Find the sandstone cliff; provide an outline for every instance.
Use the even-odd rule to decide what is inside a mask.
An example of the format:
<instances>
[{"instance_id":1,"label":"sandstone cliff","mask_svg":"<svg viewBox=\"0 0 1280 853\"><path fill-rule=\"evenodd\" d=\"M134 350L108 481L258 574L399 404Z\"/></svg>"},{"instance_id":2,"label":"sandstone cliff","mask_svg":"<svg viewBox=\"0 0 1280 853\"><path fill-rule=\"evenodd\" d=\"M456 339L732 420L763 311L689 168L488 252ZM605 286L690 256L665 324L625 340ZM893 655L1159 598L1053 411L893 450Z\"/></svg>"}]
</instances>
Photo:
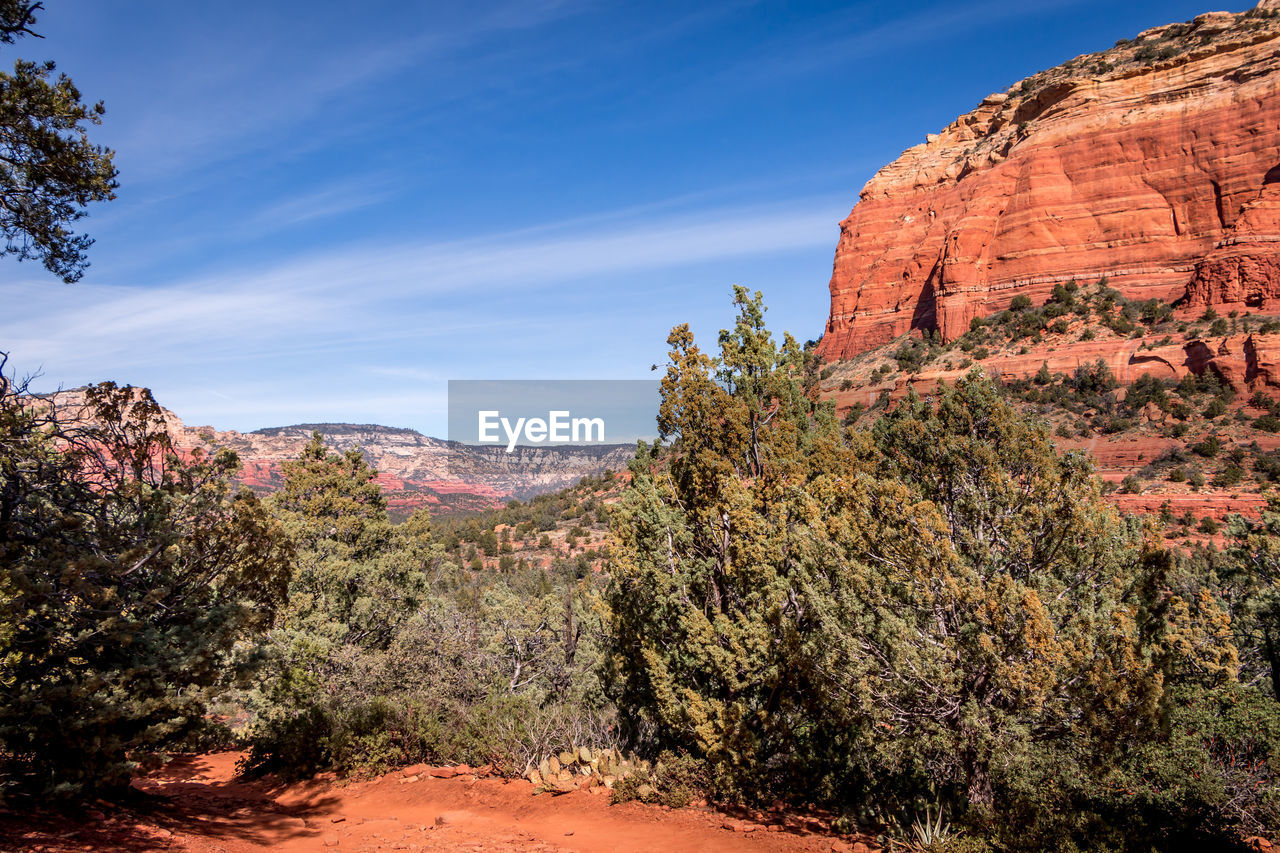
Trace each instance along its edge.
<instances>
[{"instance_id":1,"label":"sandstone cliff","mask_svg":"<svg viewBox=\"0 0 1280 853\"><path fill-rule=\"evenodd\" d=\"M1190 307L1213 305L1275 310L1280 282L1280 1L1266 0L1248 13L1208 13L1186 23L1154 28L1105 52L1082 56L983 100L980 105L876 173L842 226L830 284L832 309L819 352L829 361L849 358L910 331L937 330L948 341L968 330L970 321L1008 307L1013 296L1024 293L1040 305L1056 283L1105 277L1129 299L1157 299Z\"/></svg>"}]
</instances>

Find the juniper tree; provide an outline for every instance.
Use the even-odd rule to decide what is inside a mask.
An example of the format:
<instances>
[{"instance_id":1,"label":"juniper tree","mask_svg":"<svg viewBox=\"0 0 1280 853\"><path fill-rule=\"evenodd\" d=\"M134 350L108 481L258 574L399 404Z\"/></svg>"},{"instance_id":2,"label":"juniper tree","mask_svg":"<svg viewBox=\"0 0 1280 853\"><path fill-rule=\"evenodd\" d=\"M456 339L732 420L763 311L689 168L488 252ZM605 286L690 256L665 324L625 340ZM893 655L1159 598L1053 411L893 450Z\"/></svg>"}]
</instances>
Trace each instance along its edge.
<instances>
[{"instance_id":1,"label":"juniper tree","mask_svg":"<svg viewBox=\"0 0 1280 853\"><path fill-rule=\"evenodd\" d=\"M251 661L242 654L241 642L270 626L283 597L290 567L290 550L277 524L248 490L233 492L227 482L238 461L228 451L179 457L169 440L159 408L148 392L105 383L86 390L85 419L70 424L7 380L0 380L0 778L25 789L66 792L126 785L138 763L200 726L210 690L247 675Z\"/></svg>"},{"instance_id":2,"label":"juniper tree","mask_svg":"<svg viewBox=\"0 0 1280 853\"><path fill-rule=\"evenodd\" d=\"M1252 521L1236 515L1229 523L1230 545L1217 567L1232 614L1232 626L1242 653L1245 680L1263 688L1280 700L1280 497L1271 494L1259 520Z\"/></svg>"},{"instance_id":3,"label":"juniper tree","mask_svg":"<svg viewBox=\"0 0 1280 853\"><path fill-rule=\"evenodd\" d=\"M1154 535L1107 504L1084 456L1057 453L1043 424L1016 411L980 373L941 389L935 402L907 395L869 431L842 429L805 383L805 355L789 336L778 346L764 327L760 298L735 290L736 325L721 334L718 358L701 352L686 325L673 330L659 416L662 443L639 448L630 485L610 517L618 546L610 592L613 690L642 748L684 750L711 763L723 794L763 798L803 791L805 798L864 803L886 820L938 797L976 824L1015 804L1038 803L1024 814L1061 815L1072 798L1096 796L1117 784L1139 789L1140 768L1118 782L1111 769L1140 746L1159 749L1171 715L1191 694L1169 692L1172 684L1203 693L1234 685L1238 663L1226 613L1204 584L1187 583ZM1181 807L1201 794L1169 783L1162 808Z\"/></svg>"},{"instance_id":4,"label":"juniper tree","mask_svg":"<svg viewBox=\"0 0 1280 853\"><path fill-rule=\"evenodd\" d=\"M854 686L879 726L896 734L889 753L927 769L930 778L956 787L970 806L991 808L997 767L1016 765L1042 744L1086 733L1113 738L1131 735L1159 719L1165 682L1186 665L1201 669L1212 683L1234 678L1237 661L1222 611L1212 600L1169 594L1173 561L1133 520L1125 520L1105 501L1083 453L1057 454L1044 424L1022 415L987 381L971 376L944 390L935 404L911 395L874 426L878 462L875 475L830 552L845 568L832 574L845 589L839 618L856 642L845 649L873 660L872 677Z\"/></svg>"},{"instance_id":5,"label":"juniper tree","mask_svg":"<svg viewBox=\"0 0 1280 853\"><path fill-rule=\"evenodd\" d=\"M579 581L566 563L553 566L552 575L526 570L488 572L479 564L470 573L449 561L444 546L434 541L427 512L419 511L403 524L392 527L374 473L358 450L332 452L317 433L297 458L284 464L285 484L270 502L299 546L298 565L289 605L268 640L276 665L248 703L254 718L249 732L253 766L299 774L326 767L367 770L420 761L488 761L518 772L537 751L569 746L574 729L600 730L603 716L595 668L600 620L590 606L591 579ZM473 535L494 553L501 549L491 527L483 538L477 521Z\"/></svg>"},{"instance_id":6,"label":"juniper tree","mask_svg":"<svg viewBox=\"0 0 1280 853\"><path fill-rule=\"evenodd\" d=\"M322 645L348 643L371 647L384 645L423 593L425 579L420 561L402 559L391 553L393 530L376 474L358 448L339 453L330 450L316 431L297 458L283 463L284 485L269 501L297 546L297 568L290 590L290 602L282 624L287 631L301 632Z\"/></svg>"},{"instance_id":7,"label":"juniper tree","mask_svg":"<svg viewBox=\"0 0 1280 853\"><path fill-rule=\"evenodd\" d=\"M268 501L296 548L296 567L290 587L288 604L264 644L274 666L249 703L256 715L257 762L273 761L286 767L291 761L308 770L323 763L322 730L316 727L338 682L350 678L351 666L364 666L364 655L384 650L424 598L429 560L421 551L422 518L397 538L387 515L386 502L373 470L357 447L338 454L329 448L317 430L296 458L283 462L284 485ZM398 539L408 546L404 554L390 547Z\"/></svg>"},{"instance_id":8,"label":"juniper tree","mask_svg":"<svg viewBox=\"0 0 1280 853\"><path fill-rule=\"evenodd\" d=\"M822 637L806 596L810 583L811 523L822 510L811 489L814 480L856 471L855 455L843 446L832 408L813 403L806 385L806 354L789 335L779 347L765 328L761 298L737 287L734 302L739 312L736 327L721 334L719 359L699 350L687 325L671 331L671 361L663 380L658 427L671 444L659 463L644 444L632 466L633 482L610 517L620 548L610 591L617 696L623 716L641 731L651 731L659 745L694 750L718 767L722 784L734 786L755 773L762 788L787 780L797 763L827 747L811 722L822 714L821 673L814 670Z\"/></svg>"}]
</instances>

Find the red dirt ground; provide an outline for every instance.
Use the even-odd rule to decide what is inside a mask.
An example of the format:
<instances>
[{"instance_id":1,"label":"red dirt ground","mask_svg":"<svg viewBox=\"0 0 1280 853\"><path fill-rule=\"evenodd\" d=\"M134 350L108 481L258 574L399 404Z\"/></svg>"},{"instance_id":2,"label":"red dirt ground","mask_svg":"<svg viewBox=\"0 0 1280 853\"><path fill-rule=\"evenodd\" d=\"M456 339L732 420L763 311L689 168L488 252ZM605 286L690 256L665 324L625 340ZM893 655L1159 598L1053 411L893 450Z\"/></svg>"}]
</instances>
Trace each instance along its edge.
<instances>
[{"instance_id":1,"label":"red dirt ground","mask_svg":"<svg viewBox=\"0 0 1280 853\"><path fill-rule=\"evenodd\" d=\"M789 851L861 853L869 848L854 840L825 835L820 822L791 815L744 821L709 809L670 810L634 803L611 805L608 797L583 790L559 796L533 795L530 782L463 776L447 779L392 774L367 781L344 784L325 779L284 785L270 780L244 781L234 778L238 752L181 757L134 786L146 795L123 810L101 803L73 815L0 813L0 850L57 853L96 851L226 853L269 851L579 851L583 853L639 853L675 851Z\"/></svg>"}]
</instances>

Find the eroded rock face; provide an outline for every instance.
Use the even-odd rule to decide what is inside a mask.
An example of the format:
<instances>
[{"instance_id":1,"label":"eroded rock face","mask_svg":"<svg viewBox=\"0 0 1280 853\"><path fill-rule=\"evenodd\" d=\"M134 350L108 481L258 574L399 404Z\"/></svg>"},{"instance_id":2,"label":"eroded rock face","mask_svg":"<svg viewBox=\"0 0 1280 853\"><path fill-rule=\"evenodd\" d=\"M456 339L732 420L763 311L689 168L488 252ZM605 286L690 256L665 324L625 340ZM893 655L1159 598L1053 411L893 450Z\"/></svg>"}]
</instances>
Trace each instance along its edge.
<instances>
[{"instance_id":1,"label":"eroded rock face","mask_svg":"<svg viewBox=\"0 0 1280 853\"><path fill-rule=\"evenodd\" d=\"M1280 396L1280 333L1255 333L1157 345L1145 340L1107 339L1092 341L1057 342L1022 353L997 353L980 364L988 375L1005 379L1032 378L1042 366L1050 372L1071 375L1078 367L1102 361L1121 386L1127 386L1147 374L1157 379L1178 381L1189 375L1212 374L1240 395L1247 396L1259 391L1270 397ZM823 392L843 410L854 404L870 405L885 391L894 401L904 398L912 390L923 397L935 393L942 384L954 384L971 370L968 366L932 364L916 373L896 375L879 381L868 381L865 369L848 374L857 378L843 391L835 384Z\"/></svg>"},{"instance_id":2,"label":"eroded rock face","mask_svg":"<svg viewBox=\"0 0 1280 853\"><path fill-rule=\"evenodd\" d=\"M424 506L443 514L491 509L514 499L524 499L569 487L585 477L625 470L635 451L633 445L519 447L511 455L501 448L461 446L408 429L356 424L305 424L264 429L248 433L186 425L176 413L164 408L160 413L175 449L188 453L196 448L225 447L235 451L242 465L236 480L259 492L272 492L284 485L282 462L297 458L315 430L320 432L326 444L340 452L359 447L368 464L378 471L377 480L393 513L405 516ZM43 395L68 423L91 418L82 388Z\"/></svg>"},{"instance_id":3,"label":"eroded rock face","mask_svg":"<svg viewBox=\"0 0 1280 853\"><path fill-rule=\"evenodd\" d=\"M1189 510L1196 520L1208 516L1222 522L1235 512L1257 519L1266 504L1263 486L1252 478L1217 486L1211 481L1231 457L1224 454L1211 461L1195 455L1189 448L1208 435L1217 435L1227 447L1245 450L1246 456L1280 452L1280 434L1258 428L1252 421L1269 410L1255 403L1255 395L1280 400L1280 333L1258 331L1175 342L1172 336L1131 338L1102 327L1097 339L1079 339L1086 321L1077 319L1067 333L1050 335L1038 345L1002 344L976 362L959 346L940 353L915 372L889 369L899 340L837 365L820 383L822 397L832 400L842 415L856 408L891 408L913 392L927 401L977 368L997 381L1032 380L1043 370L1054 376L1072 376L1079 368L1102 362L1120 386L1114 391L1117 401L1126 398L1132 384L1147 375L1173 385L1191 375L1213 374L1235 391L1227 411L1211 417L1205 413L1202 400L1182 415L1151 402L1132 412L1130 425L1115 432L1099 428L1080 430L1083 420L1068 406L1034 403L1014 392L1009 398L1026 411L1048 418L1052 439L1060 452L1079 450L1090 456L1099 477L1117 487L1131 475L1140 481L1140 493L1110 492L1109 498L1124 511L1163 516L1167 511L1180 518ZM1151 472L1148 466L1175 453L1184 454L1187 471L1201 469L1211 483L1199 487L1186 478L1176 481L1167 478L1173 462ZM877 415L868 413L860 422L865 429ZM1057 426L1070 427L1064 432L1054 431Z\"/></svg>"},{"instance_id":4,"label":"eroded rock face","mask_svg":"<svg viewBox=\"0 0 1280 853\"><path fill-rule=\"evenodd\" d=\"M1251 12L1203 14L1192 22L1149 30L1125 46L1077 59L994 96L876 173L842 226L830 283L831 311L820 351L827 360L847 359L911 330L937 330L948 340L968 330L970 319L1003 310L1018 293L1040 304L1058 282L1106 279L1126 297L1203 305L1273 306L1280 293L1280 17L1266 3Z\"/></svg>"}]
</instances>

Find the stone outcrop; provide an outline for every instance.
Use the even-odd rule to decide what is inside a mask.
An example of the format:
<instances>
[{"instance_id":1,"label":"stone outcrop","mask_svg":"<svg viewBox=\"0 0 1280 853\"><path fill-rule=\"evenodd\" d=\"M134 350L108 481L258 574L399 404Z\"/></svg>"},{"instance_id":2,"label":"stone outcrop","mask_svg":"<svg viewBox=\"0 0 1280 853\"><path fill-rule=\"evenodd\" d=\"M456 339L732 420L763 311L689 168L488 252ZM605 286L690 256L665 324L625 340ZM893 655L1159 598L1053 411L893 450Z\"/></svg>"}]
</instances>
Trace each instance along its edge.
<instances>
[{"instance_id":1,"label":"stone outcrop","mask_svg":"<svg viewBox=\"0 0 1280 853\"><path fill-rule=\"evenodd\" d=\"M1125 511L1159 515L1165 508L1179 517L1190 510L1196 519L1208 516L1223 522L1233 512L1256 518L1266 504L1258 483L1250 479L1232 485L1195 487L1187 481L1171 482L1162 473L1143 473L1148 465L1175 452L1190 453L1188 447L1209 434L1218 435L1226 445L1246 448L1246 454L1280 452L1280 434L1250 427L1251 420L1267 412L1251 403L1258 391L1265 398L1280 398L1280 333L1243 333L1203 339L1173 341L1172 336L1131 338L1100 327L1097 339L1079 339L1086 322L1077 320L1068 333L1053 335L1038 345L1006 344L976 360L958 346L942 351L914 373L896 369L892 345L880 347L831 367L820 384L821 393L844 414L857 407L892 406L913 392L926 399L978 367L989 376L1004 382L1033 379L1043 368L1053 375L1072 376L1078 368L1102 361L1120 386L1114 391L1118 401L1127 396L1131 384L1148 374L1172 387L1190 375L1212 374L1235 391L1229 410L1214 419L1206 418L1199 403L1183 420L1151 402L1136 412L1130 427L1114 433L1102 431L1055 433L1053 440L1060 451L1080 450L1092 458L1099 476L1117 487L1130 474L1142 479L1141 493L1110 492L1110 499ZM1080 425L1081 420L1067 408L1023 403L1027 409L1062 424ZM1203 467L1208 478L1225 464L1226 455L1210 461L1194 455L1188 469Z\"/></svg>"},{"instance_id":2,"label":"stone outcrop","mask_svg":"<svg viewBox=\"0 0 1280 853\"><path fill-rule=\"evenodd\" d=\"M832 309L819 352L828 360L847 359L911 330L938 330L945 340L967 331L971 319L1004 309L1020 293L1040 304L1058 282L1106 279L1131 300L1154 298L1187 306L1230 305L1258 309L1280 308L1280 99L1280 10L1266 2L1240 15L1209 13L1187 23L1158 27L1103 53L1082 56L983 100L979 106L882 169L867 183L850 215L843 221L830 284Z\"/></svg>"},{"instance_id":3,"label":"stone outcrop","mask_svg":"<svg viewBox=\"0 0 1280 853\"><path fill-rule=\"evenodd\" d=\"M1057 341L1042 347L993 354L979 364L989 375L1006 379L1031 378L1043 365L1049 372L1070 375L1080 366L1103 361L1120 385L1127 385L1146 374L1161 380L1180 380L1191 374L1211 373L1244 398L1258 390L1269 396L1280 396L1280 333L1263 334L1253 333L1182 342L1154 343L1148 340L1111 337L1088 341ZM900 374L876 381L869 377L866 365L837 373L824 392L843 409L855 404L871 405L884 391L894 400L902 399L912 389L924 397L932 393L943 383L953 383L968 373L970 368L953 362L949 365L934 363L914 374ZM850 379L849 387L841 390L840 381Z\"/></svg>"}]
</instances>

